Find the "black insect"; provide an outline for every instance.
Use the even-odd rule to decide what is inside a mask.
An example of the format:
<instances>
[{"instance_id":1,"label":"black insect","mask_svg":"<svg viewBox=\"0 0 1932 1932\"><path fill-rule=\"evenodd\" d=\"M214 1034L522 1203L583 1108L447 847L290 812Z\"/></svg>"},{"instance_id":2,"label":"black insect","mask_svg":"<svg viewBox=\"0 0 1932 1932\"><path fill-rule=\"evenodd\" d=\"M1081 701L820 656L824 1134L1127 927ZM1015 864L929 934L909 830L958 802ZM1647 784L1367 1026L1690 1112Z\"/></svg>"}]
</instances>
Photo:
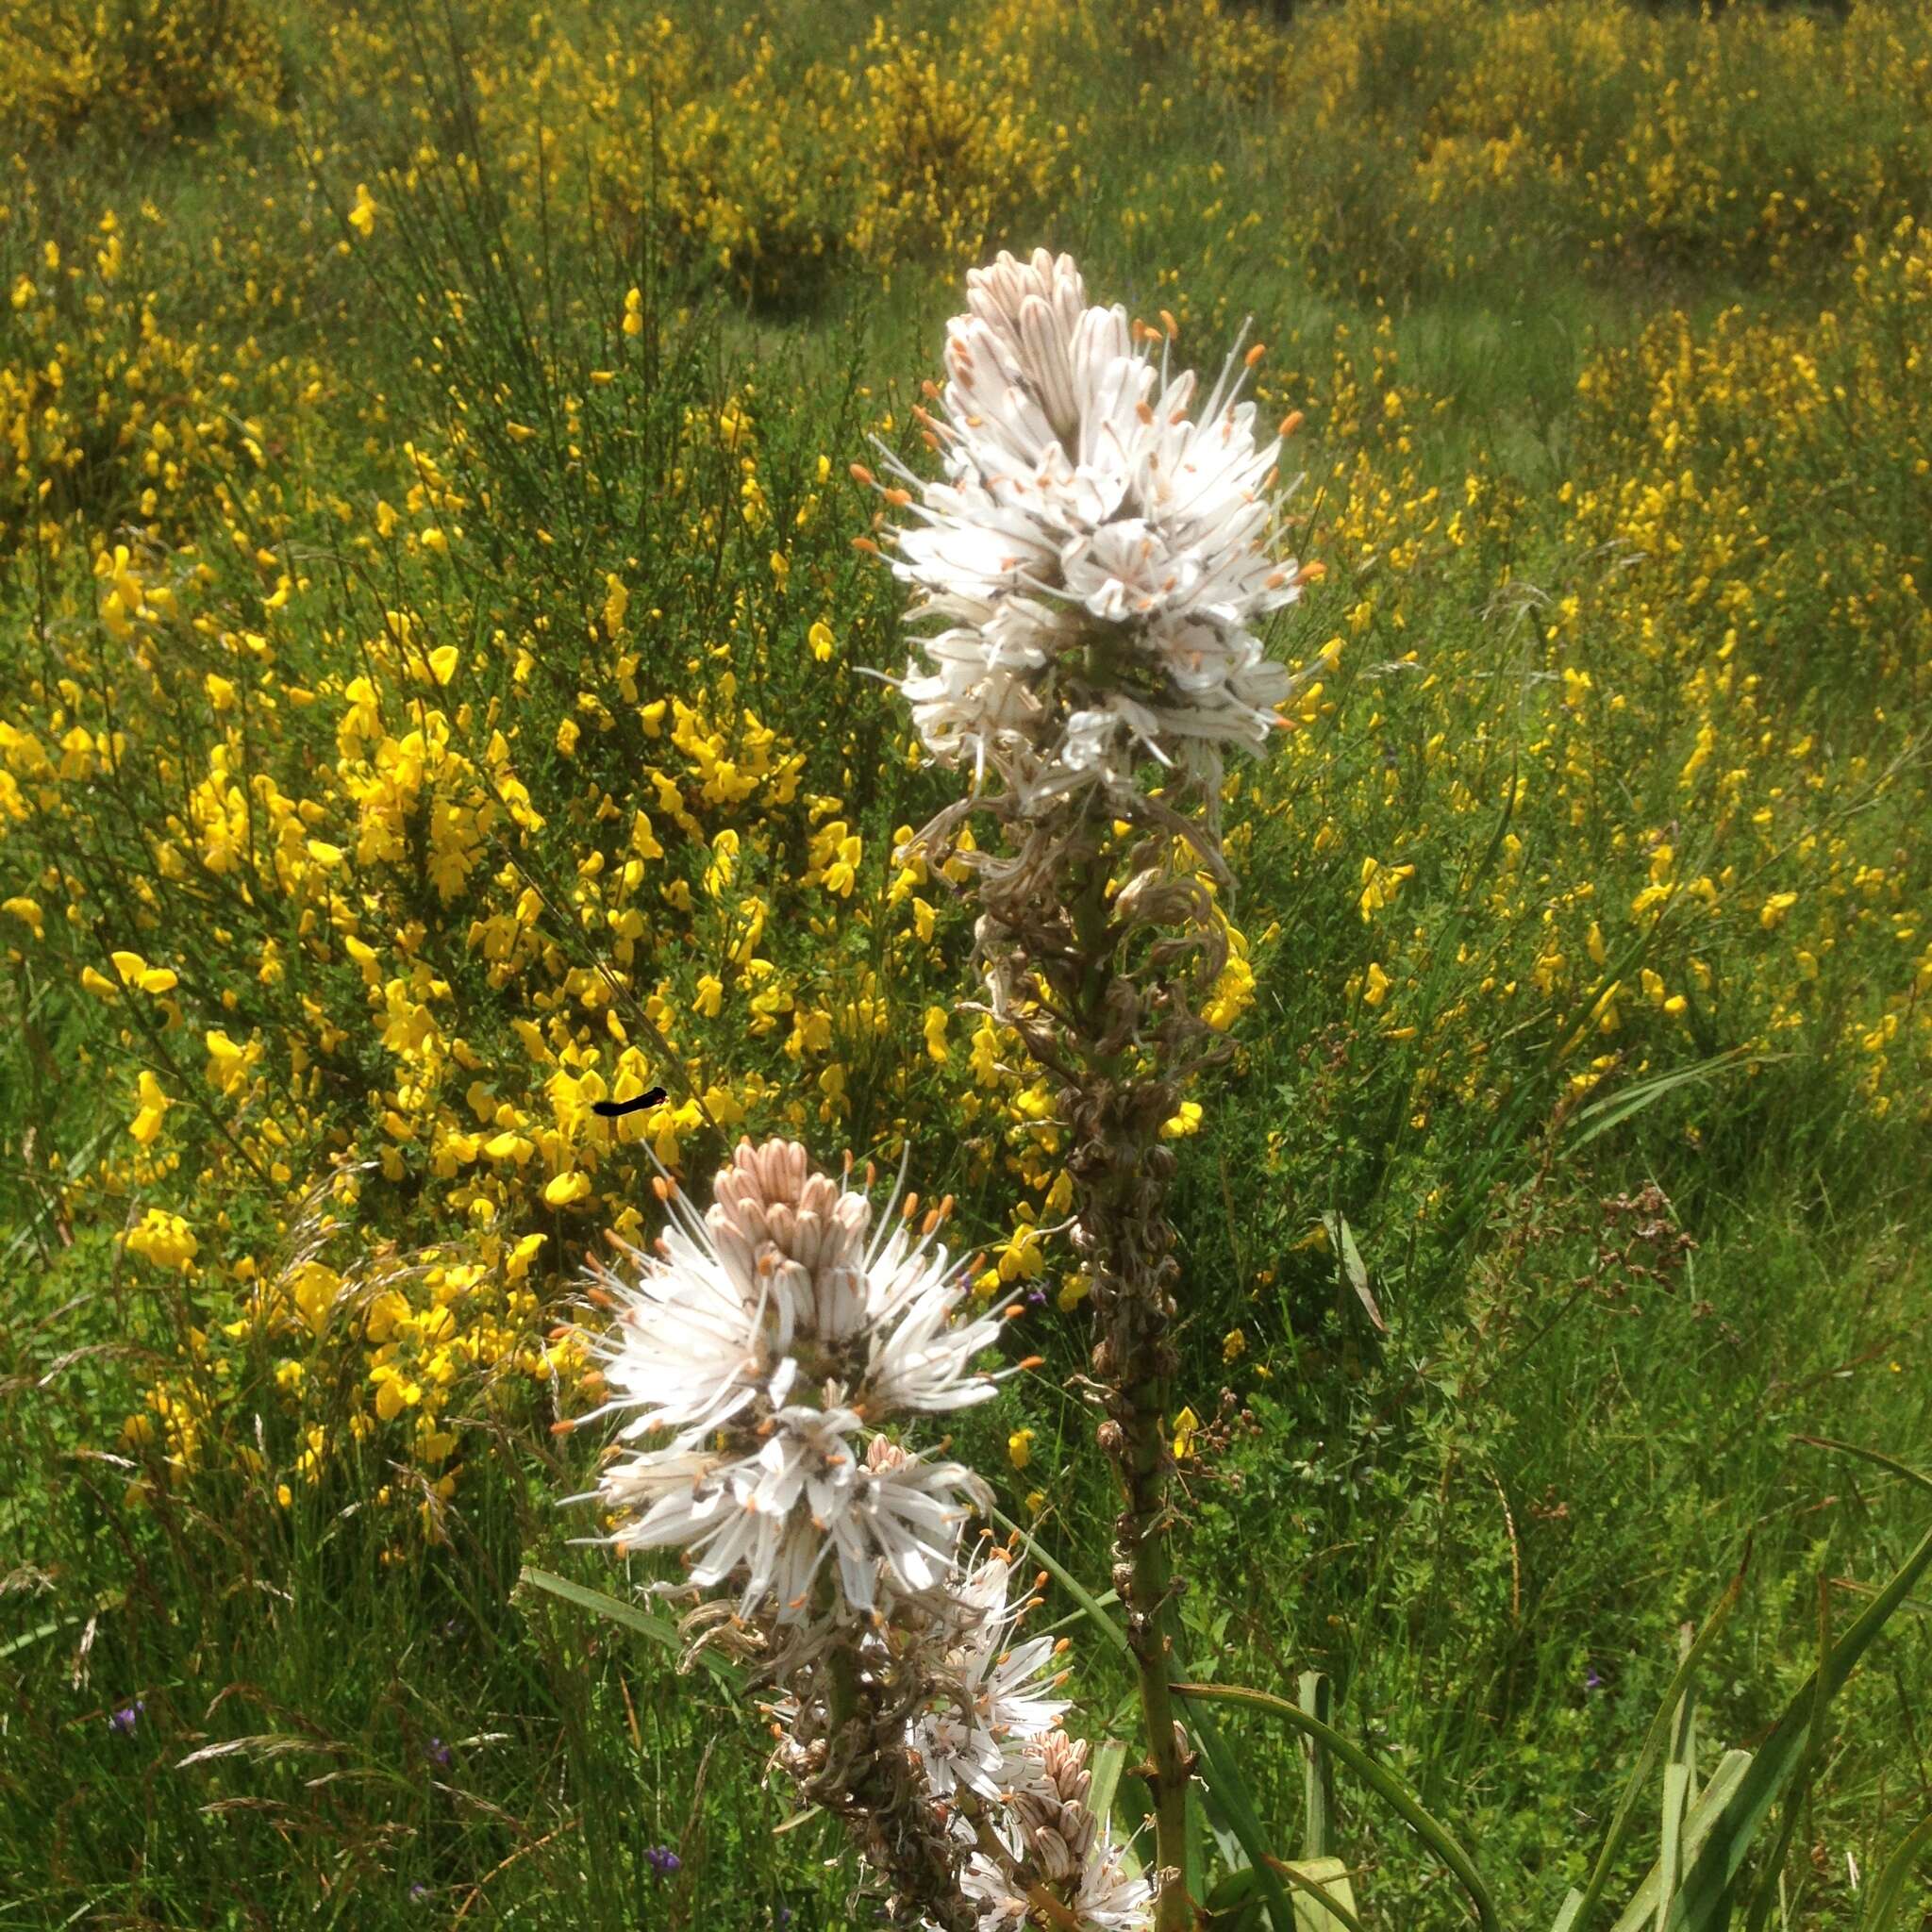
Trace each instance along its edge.
<instances>
[{"instance_id":1,"label":"black insect","mask_svg":"<svg viewBox=\"0 0 1932 1932\"><path fill-rule=\"evenodd\" d=\"M655 1087L641 1095L623 1102L602 1101L592 1103L592 1111L601 1117L615 1118L658 1104L666 1098L666 1091L660 1087Z\"/></svg>"}]
</instances>

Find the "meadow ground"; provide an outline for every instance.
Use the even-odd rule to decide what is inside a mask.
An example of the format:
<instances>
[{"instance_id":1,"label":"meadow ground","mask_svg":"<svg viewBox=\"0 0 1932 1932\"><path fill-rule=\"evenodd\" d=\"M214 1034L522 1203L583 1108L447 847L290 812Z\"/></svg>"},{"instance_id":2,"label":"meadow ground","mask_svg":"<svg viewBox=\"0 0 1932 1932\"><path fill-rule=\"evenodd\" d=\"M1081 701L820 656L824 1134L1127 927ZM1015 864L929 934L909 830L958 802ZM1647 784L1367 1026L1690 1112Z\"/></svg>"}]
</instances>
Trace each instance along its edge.
<instances>
[{"instance_id":1,"label":"meadow ground","mask_svg":"<svg viewBox=\"0 0 1932 1932\"><path fill-rule=\"evenodd\" d=\"M1703 1755L1754 1740L1925 1527L1924 1497L1801 1435L1922 1457L1931 1416L1924 1217L1932 1031L1925 724L1932 649L1932 26L1905 0L1844 12L1357 0L1275 15L1204 0L733 9L113 0L100 9L0 0L0 1926L845 1926L840 1840L760 1781L762 1722L724 1684L525 1583L522 1565L621 1589L578 1508L595 1444L547 1428L591 1404L556 1324L602 1231L656 1233L647 1149L699 1186L741 1129L912 1167L984 1251L982 1291L1031 1286L1013 1352L1046 1358L958 1424L954 1445L1074 1576L1105 1578L1108 1481L1076 1386L1086 1325L1049 1091L968 994L963 909L893 843L949 794L874 671L904 668L900 591L862 549L874 504L846 475L874 435L923 462L908 419L971 265L1044 241L1211 371L1251 314L1266 411L1299 416L1296 546L1326 568L1274 645L1322 669L1274 752L1227 785L1236 952L1214 1004L1236 1052L1170 1124L1181 1162L1189 1671L1280 1690L1325 1670L1341 1723L1473 1843L1511 1924L1544 1926L1591 1862L1690 1621L1743 1576L1704 1681ZM1932 1790L1932 1641L1923 1593L1897 1614L1834 1710L1783 1845L1782 1924L1843 1928ZM1342 1778L1339 1833L1371 1926L1448 1928L1467 1915L1424 1847ZM1283 1732L1226 1709L1260 1807L1291 1843L1302 1774ZM1091 1731L1131 1715L1131 1686L1055 1591ZM666 1102L611 1124L590 1108L663 1083ZM1355 1254L1388 1324L1376 1332L1349 1280Z\"/></svg>"}]
</instances>

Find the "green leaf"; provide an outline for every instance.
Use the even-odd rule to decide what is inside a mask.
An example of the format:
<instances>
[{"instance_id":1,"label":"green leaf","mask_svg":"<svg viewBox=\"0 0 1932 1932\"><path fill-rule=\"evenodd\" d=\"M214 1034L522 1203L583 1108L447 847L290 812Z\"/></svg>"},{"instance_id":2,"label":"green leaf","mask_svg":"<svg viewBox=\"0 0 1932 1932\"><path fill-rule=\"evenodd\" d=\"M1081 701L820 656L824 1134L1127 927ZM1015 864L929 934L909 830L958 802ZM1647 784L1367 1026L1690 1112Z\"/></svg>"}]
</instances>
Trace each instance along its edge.
<instances>
[{"instance_id":1,"label":"green leaf","mask_svg":"<svg viewBox=\"0 0 1932 1932\"><path fill-rule=\"evenodd\" d=\"M1903 1898L1906 1883L1919 1857L1932 1846L1932 1815L1928 1815L1903 1840L1873 1887L1860 1925L1860 1932L1888 1932Z\"/></svg>"},{"instance_id":2,"label":"green leaf","mask_svg":"<svg viewBox=\"0 0 1932 1932\"><path fill-rule=\"evenodd\" d=\"M1087 1803L1096 1818L1104 1824L1111 1817L1115 1793L1126 1755L1126 1746L1122 1740L1110 1739L1101 1743L1092 1754L1090 1763L1091 1783Z\"/></svg>"},{"instance_id":3,"label":"green leaf","mask_svg":"<svg viewBox=\"0 0 1932 1932\"><path fill-rule=\"evenodd\" d=\"M1745 1932L1766 1932L1774 1904L1780 1906L1780 1921L1784 1922L1782 1877L1800 1816L1820 1758L1824 1739L1824 1699L1814 1699L1800 1769L1793 1787L1784 1795L1779 1833L1771 1855L1765 1862L1747 1915ZM1829 1592L1822 1574L1819 1579L1819 1670L1822 1676L1827 1668L1829 1653Z\"/></svg>"},{"instance_id":4,"label":"green leaf","mask_svg":"<svg viewBox=\"0 0 1932 1932\"><path fill-rule=\"evenodd\" d=\"M1809 1445L1827 1449L1869 1461L1896 1474L1932 1493L1932 1476L1910 1466L1884 1453L1857 1445L1798 1433L1790 1439Z\"/></svg>"},{"instance_id":5,"label":"green leaf","mask_svg":"<svg viewBox=\"0 0 1932 1932\"><path fill-rule=\"evenodd\" d=\"M677 1653L683 1648L675 1622L668 1618L596 1590L574 1582L534 1566L525 1565L518 1580L605 1619L629 1628ZM700 1651L698 1660L733 1693L742 1690L744 1674L740 1667L709 1650Z\"/></svg>"},{"instance_id":6,"label":"green leaf","mask_svg":"<svg viewBox=\"0 0 1932 1932\"><path fill-rule=\"evenodd\" d=\"M1674 1894L1682 1859L1681 1833L1687 1807L1690 1768L1679 1760L1666 1764L1663 1784L1661 1853L1658 1863L1659 1882L1658 1920L1661 1925Z\"/></svg>"},{"instance_id":7,"label":"green leaf","mask_svg":"<svg viewBox=\"0 0 1932 1932\"><path fill-rule=\"evenodd\" d=\"M14 1637L0 1646L0 1659L4 1659L60 1631L83 1621L80 1612L50 1620Z\"/></svg>"},{"instance_id":8,"label":"green leaf","mask_svg":"<svg viewBox=\"0 0 1932 1932\"><path fill-rule=\"evenodd\" d=\"M1571 1118L1571 1129L1563 1138L1572 1150L1580 1148L1641 1111L1675 1089L1708 1078L1747 1058L1748 1049L1735 1048L1691 1065L1651 1076L1580 1108Z\"/></svg>"},{"instance_id":9,"label":"green leaf","mask_svg":"<svg viewBox=\"0 0 1932 1932\"><path fill-rule=\"evenodd\" d=\"M1115 1824L1116 1800L1121 1790L1121 1779L1128 1746L1119 1739L1108 1739L1100 1744L1090 1759L1091 1784L1087 1804L1104 1826L1114 1826L1112 1834L1121 1848L1123 1860L1130 1877L1140 1877L1144 1867L1129 1841L1133 1827L1122 1831Z\"/></svg>"},{"instance_id":10,"label":"green leaf","mask_svg":"<svg viewBox=\"0 0 1932 1932\"><path fill-rule=\"evenodd\" d=\"M1248 1859L1275 1932L1296 1932L1295 1909L1274 1867L1265 1834L1240 1762L1211 1711L1191 1702L1188 1716L1200 1745L1200 1753L1208 1774L1206 1780Z\"/></svg>"},{"instance_id":11,"label":"green leaf","mask_svg":"<svg viewBox=\"0 0 1932 1932\"><path fill-rule=\"evenodd\" d=\"M1332 1856L1334 1799L1332 1764L1318 1740L1304 1737L1305 1824L1302 1857L1312 1860ZM1306 1671L1299 1679L1299 1704L1303 1710L1324 1724L1331 1720L1331 1685L1324 1673Z\"/></svg>"},{"instance_id":12,"label":"green leaf","mask_svg":"<svg viewBox=\"0 0 1932 1932\"><path fill-rule=\"evenodd\" d=\"M1740 1594L1749 1554L1748 1545L1745 1557L1697 1639L1682 1657L1658 1711L1648 1729L1574 1921L1581 1932L1605 1891L1613 1866L1635 1819L1637 1805L1651 1768L1674 1729L1676 1712L1695 1671Z\"/></svg>"},{"instance_id":13,"label":"green leaf","mask_svg":"<svg viewBox=\"0 0 1932 1932\"><path fill-rule=\"evenodd\" d=\"M1379 1333L1388 1334L1388 1327L1370 1287L1368 1273L1350 1225L1338 1210L1324 1211L1320 1218L1345 1278L1360 1302L1373 1324Z\"/></svg>"},{"instance_id":14,"label":"green leaf","mask_svg":"<svg viewBox=\"0 0 1932 1932\"><path fill-rule=\"evenodd\" d=\"M1709 1835L1724 1803L1749 1768L1752 1754L1740 1750L1725 1755L1684 1825L1681 1852L1686 1859L1694 1858ZM1611 1932L1644 1932L1656 1920L1661 1875L1659 1864L1653 1864L1641 1887L1613 1927ZM1571 1923L1575 1932L1581 1932L1583 1922L1580 1915Z\"/></svg>"},{"instance_id":15,"label":"green leaf","mask_svg":"<svg viewBox=\"0 0 1932 1932\"><path fill-rule=\"evenodd\" d=\"M1362 1932L1346 1865L1341 1858L1332 1857L1310 1860L1271 1861L1272 1868L1285 1877L1295 1890L1294 1910L1297 1932Z\"/></svg>"},{"instance_id":16,"label":"green leaf","mask_svg":"<svg viewBox=\"0 0 1932 1932\"><path fill-rule=\"evenodd\" d=\"M1858 1617L1782 1714L1725 1807L1704 1850L1687 1872L1665 1925L1665 1932L1711 1932L1724 1924L1739 1875L1751 1845L1773 1806L1807 1757L1824 1707L1932 1558L1932 1531L1928 1531L1888 1584Z\"/></svg>"},{"instance_id":17,"label":"green leaf","mask_svg":"<svg viewBox=\"0 0 1932 1932\"><path fill-rule=\"evenodd\" d=\"M1254 1704L1324 1743L1333 1756L1347 1765L1399 1814L1449 1867L1469 1892L1485 1932L1501 1932L1492 1899L1474 1862L1444 1826L1424 1808L1404 1783L1342 1734L1283 1699L1250 1687L1196 1683L1174 1683L1172 1690L1187 1700L1198 1722L1201 1699Z\"/></svg>"},{"instance_id":18,"label":"green leaf","mask_svg":"<svg viewBox=\"0 0 1932 1932\"><path fill-rule=\"evenodd\" d=\"M1132 1657L1125 1632L1117 1624L1098 1600L1055 1557L1029 1534L994 1506L988 1511L994 1522L1019 1537L1023 1544L1066 1591L1098 1630L1121 1655Z\"/></svg>"},{"instance_id":19,"label":"green leaf","mask_svg":"<svg viewBox=\"0 0 1932 1932\"><path fill-rule=\"evenodd\" d=\"M1203 1811L1200 1791L1192 1788L1184 1793L1183 1885L1190 1900L1198 1901L1205 1895L1207 1885L1207 1864Z\"/></svg>"},{"instance_id":20,"label":"green leaf","mask_svg":"<svg viewBox=\"0 0 1932 1932\"><path fill-rule=\"evenodd\" d=\"M1584 1899L1584 1894L1572 1888L1567 1893L1558 1916L1552 1928L1552 1932L1574 1932Z\"/></svg>"}]
</instances>

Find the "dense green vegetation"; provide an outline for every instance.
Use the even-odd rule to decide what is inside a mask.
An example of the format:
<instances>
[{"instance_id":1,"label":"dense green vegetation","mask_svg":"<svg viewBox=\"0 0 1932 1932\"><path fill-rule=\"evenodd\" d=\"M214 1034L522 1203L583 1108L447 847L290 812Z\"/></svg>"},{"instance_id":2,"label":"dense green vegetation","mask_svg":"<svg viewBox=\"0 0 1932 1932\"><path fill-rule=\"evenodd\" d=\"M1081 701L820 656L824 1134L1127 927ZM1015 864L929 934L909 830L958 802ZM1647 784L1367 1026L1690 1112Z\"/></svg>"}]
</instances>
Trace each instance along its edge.
<instances>
[{"instance_id":1,"label":"dense green vegetation","mask_svg":"<svg viewBox=\"0 0 1932 1932\"><path fill-rule=\"evenodd\" d=\"M1303 553L1326 568L1274 648L1329 665L1274 755L1229 784L1238 956L1216 1002L1237 1054L1180 1117L1189 1671L1281 1690L1327 1671L1339 1720L1465 1836L1514 1925L1543 1926L1590 1865L1678 1646L1744 1570L1705 1681L1704 1748L1753 1742L1924 1529L1924 1497L1805 1435L1924 1458L1928 1280L1922 1236L1932 1041L1924 706L1932 686L1932 31L1909 6L1687 11L1369 0L1274 16L1198 0L753 12L128 0L59 17L0 0L0 113L19 142L0 188L0 1926L847 1926L839 1839L760 1781L762 1720L712 1678L518 1580L523 1564L621 1588L576 1492L596 1449L547 1425L588 1406L560 1321L602 1232L656 1233L647 1148L700 1189L737 1132L785 1131L953 1192L986 1280L1038 1288L1012 1350L1046 1357L953 1438L1059 1562L1098 1584L1112 1501L1076 1379L1088 1345L1048 1089L969 999L967 919L893 843L950 794L874 673L904 668L900 591L862 550L874 502L846 479L874 434L914 458L908 417L974 263L1044 241L1211 373L1251 313L1268 408L1296 413ZM1785 1868L1789 1924L1852 1928L1868 1878L1932 1805L1932 1659L1922 1591L1838 1702ZM1420 1844L1342 1779L1340 1834L1371 1926L1459 1926L1467 1914ZM1226 1708L1260 1805L1291 1845L1302 1771L1282 1731ZM1130 1715L1129 1681L1054 1591L1091 1731ZM662 1082L667 1102L612 1127L590 1105ZM1371 1324L1335 1239L1345 1223L1388 1330Z\"/></svg>"}]
</instances>

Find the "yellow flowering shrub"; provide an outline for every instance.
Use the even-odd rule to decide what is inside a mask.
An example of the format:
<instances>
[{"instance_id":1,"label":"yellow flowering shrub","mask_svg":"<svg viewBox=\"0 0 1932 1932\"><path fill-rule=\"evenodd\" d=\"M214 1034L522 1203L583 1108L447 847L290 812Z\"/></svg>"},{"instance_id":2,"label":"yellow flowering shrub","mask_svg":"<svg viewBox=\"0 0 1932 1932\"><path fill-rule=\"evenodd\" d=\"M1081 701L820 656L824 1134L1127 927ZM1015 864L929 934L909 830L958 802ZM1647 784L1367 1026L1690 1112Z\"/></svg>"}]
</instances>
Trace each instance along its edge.
<instances>
[{"instance_id":1,"label":"yellow flowering shrub","mask_svg":"<svg viewBox=\"0 0 1932 1932\"><path fill-rule=\"evenodd\" d=\"M44 139L61 139L91 124L107 123L115 137L151 138L206 122L217 113L243 109L258 112L273 108L283 86L281 50L273 26L255 0L89 0L74 7L49 7L31 0L0 0L0 122Z\"/></svg>"},{"instance_id":2,"label":"yellow flowering shrub","mask_svg":"<svg viewBox=\"0 0 1932 1932\"><path fill-rule=\"evenodd\" d=\"M1216 0L1108 9L976 4L938 27L885 16L848 46L764 25L728 31L468 0L466 92L428 86L395 19L349 9L311 23L312 49L371 121L316 119L314 169L198 211L165 187L107 205L69 188L50 147L0 192L0 613L22 646L0 661L0 954L73 1048L70 1087L106 1124L62 1147L47 1209L144 1292L192 1298L196 1340L152 1367L125 1440L174 1474L265 1457L293 1496L386 1456L400 1519L431 1525L470 1465L466 1430L547 1405L577 1365L547 1340L560 1301L605 1231L642 1234L656 1163L694 1177L742 1130L882 1153L934 1140L984 1241L974 1278L1075 1309L1091 1289L1063 1244L1073 1191L1053 1087L990 1017L958 1007L968 941L952 885L898 849L947 791L866 673L903 667L899 609L844 464L869 432L921 457L899 391L840 385L772 342L829 291L924 269L921 303L1061 208L1119 253L1125 299L1170 316L1188 354L1263 313L1259 395L1308 468L1293 537L1328 564L1288 634L1313 669L1267 762L1229 774L1223 805L1235 874L1268 890L1221 901L1228 958L1202 1005L1241 1080L1292 1031L1316 1082L1359 1057L1391 1165L1464 1113L1489 1133L1686 1062L1733 1061L1763 1084L1800 1048L1881 1120L1924 1113L1932 961L1906 721L1927 693L1927 246L1914 94L1932 51L1905 9L1861 4L1839 33L1790 13L1659 18L1568 0L1474 11L1434 0L1357 0L1278 25ZM1580 357L1571 435L1530 458L1490 442L1484 403L1427 384L1381 295L1482 272L1514 236L1610 276L1710 251L1790 312L1674 308ZM1162 1131L1188 1160L1213 1145L1214 1087L1182 1098ZM1752 86L1795 103L1788 137L1739 105ZM1215 124L1207 146L1141 138L1192 114ZM1356 314L1302 301L1308 286L1367 291ZM1118 44L1132 84L1095 93L1096 62ZM1286 213L1258 191L1294 162Z\"/></svg>"}]
</instances>

